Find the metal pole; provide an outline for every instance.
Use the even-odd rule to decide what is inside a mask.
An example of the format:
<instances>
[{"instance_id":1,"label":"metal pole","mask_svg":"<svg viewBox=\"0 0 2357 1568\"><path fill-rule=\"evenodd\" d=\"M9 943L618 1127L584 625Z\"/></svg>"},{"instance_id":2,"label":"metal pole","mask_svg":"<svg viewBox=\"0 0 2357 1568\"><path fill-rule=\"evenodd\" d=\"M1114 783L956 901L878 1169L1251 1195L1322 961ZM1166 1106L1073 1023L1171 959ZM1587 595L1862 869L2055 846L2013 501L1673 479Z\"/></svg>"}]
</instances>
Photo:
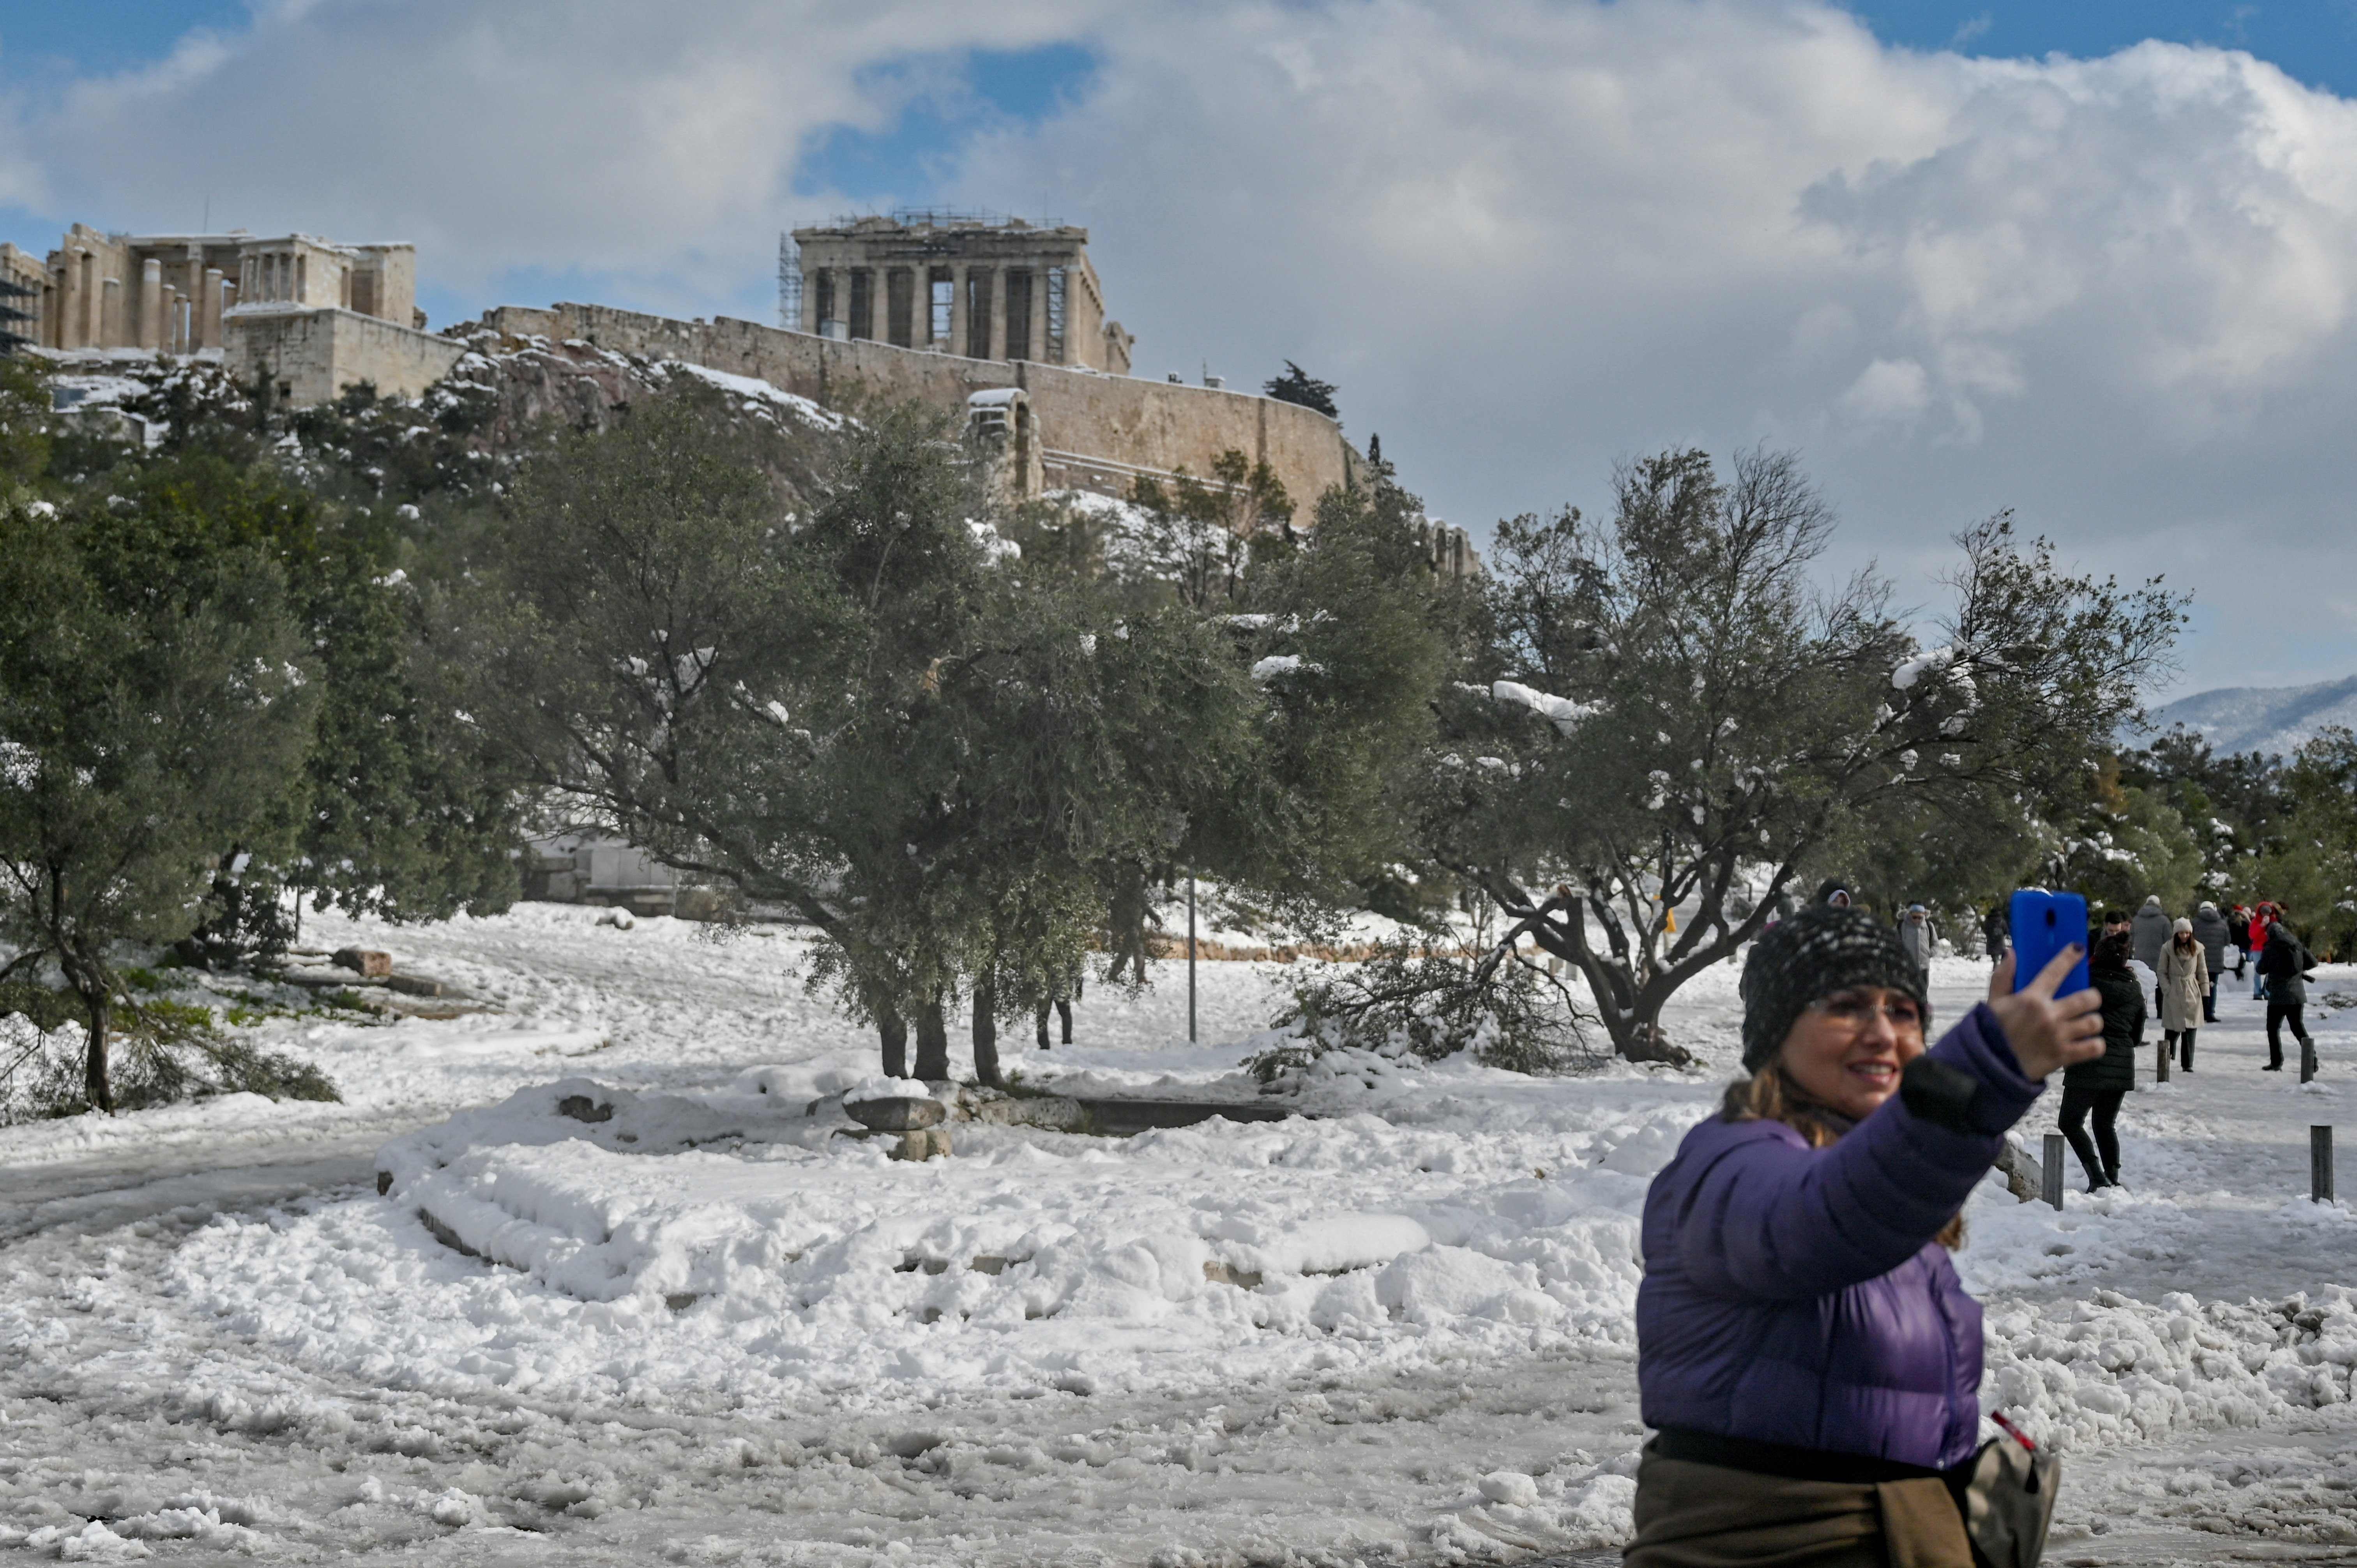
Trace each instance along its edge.
<instances>
[{"instance_id":1,"label":"metal pole","mask_svg":"<svg viewBox=\"0 0 2357 1568\"><path fill-rule=\"evenodd\" d=\"M2041 1174L2042 1199L2058 1211L2063 1208L2063 1174L2066 1142L2061 1133L2049 1133L2044 1135Z\"/></svg>"},{"instance_id":2,"label":"metal pole","mask_svg":"<svg viewBox=\"0 0 2357 1568\"><path fill-rule=\"evenodd\" d=\"M1188 908L1188 995L1189 1038L1191 1044L1197 1041L1197 995L1196 879L1191 871L1189 879Z\"/></svg>"},{"instance_id":3,"label":"metal pole","mask_svg":"<svg viewBox=\"0 0 2357 1568\"><path fill-rule=\"evenodd\" d=\"M2310 1125L2310 1141L2312 1201L2329 1203L2334 1201L2334 1176L2331 1125Z\"/></svg>"}]
</instances>

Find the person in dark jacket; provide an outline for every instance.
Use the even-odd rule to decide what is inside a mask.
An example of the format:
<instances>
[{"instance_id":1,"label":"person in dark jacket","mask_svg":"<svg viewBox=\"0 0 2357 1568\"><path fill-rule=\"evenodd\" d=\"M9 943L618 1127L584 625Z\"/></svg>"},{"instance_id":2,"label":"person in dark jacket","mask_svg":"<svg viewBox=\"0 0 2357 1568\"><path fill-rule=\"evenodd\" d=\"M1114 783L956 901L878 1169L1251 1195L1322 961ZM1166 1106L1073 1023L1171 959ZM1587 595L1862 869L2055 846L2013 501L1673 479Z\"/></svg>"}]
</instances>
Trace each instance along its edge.
<instances>
[{"instance_id":1,"label":"person in dark jacket","mask_svg":"<svg viewBox=\"0 0 2357 1568\"><path fill-rule=\"evenodd\" d=\"M2269 929L2275 922L2275 908L2271 902L2262 901L2253 912L2247 929L2248 949L2255 961L2250 968L2254 1000L2264 1000L2266 993L2266 975L2255 960L2263 955Z\"/></svg>"},{"instance_id":2,"label":"person in dark jacket","mask_svg":"<svg viewBox=\"0 0 2357 1568\"><path fill-rule=\"evenodd\" d=\"M1947 1251L1961 1240L1960 1209L2050 1073L2102 1051L2094 994L2053 995L2079 951L2068 950L2017 993L2011 954L1998 964L1988 996L1927 1050L1928 1005L1919 973L1889 929L1862 914L1817 906L1760 939L1742 1023L1746 1078L1730 1086L1720 1112L1694 1129L1649 1189L1641 1224L1645 1274L1636 1304L1642 1419L1658 1433L1641 1457L1629 1568L1684 1568L1766 1560L1796 1568L1900 1562L1933 1568L1968 1568L1972 1555L1944 1477L1973 1458L1981 1420L1982 1312L1963 1290Z\"/></svg>"},{"instance_id":3,"label":"person in dark jacket","mask_svg":"<svg viewBox=\"0 0 2357 1568\"><path fill-rule=\"evenodd\" d=\"M2222 915L2214 902L2203 901L2192 920L2192 932L2196 942L2202 948L2208 974L2208 987L2203 997L2202 1015L2205 1025L2218 1022L2216 1008L2216 990L2219 978L2225 967L2227 952L2233 944L2232 929L2228 918Z\"/></svg>"},{"instance_id":4,"label":"person in dark jacket","mask_svg":"<svg viewBox=\"0 0 2357 1568\"><path fill-rule=\"evenodd\" d=\"M2090 983L2101 999L2100 1014L2104 1050L2099 1057L2072 1065L2065 1072L2059 1125L2086 1171L2090 1193L2119 1184L2120 1156L2115 1122L2126 1093L2134 1089L2136 1056L2147 1015L2141 985L2129 965L2132 946L2124 933L2100 940L2090 960ZM2086 1122L2093 1112L2093 1139L2090 1140Z\"/></svg>"},{"instance_id":5,"label":"person in dark jacket","mask_svg":"<svg viewBox=\"0 0 2357 1568\"><path fill-rule=\"evenodd\" d=\"M2009 912L2005 900L1998 900L1991 905L1982 919L1982 929L1986 952L1993 961L2002 958L2009 940Z\"/></svg>"},{"instance_id":6,"label":"person in dark jacket","mask_svg":"<svg viewBox=\"0 0 2357 1568\"><path fill-rule=\"evenodd\" d=\"M2257 962L2258 972L2266 986L2266 1027L2271 1061L2262 1070L2279 1071L2284 1064L2280 1030L2287 1021L2305 1056L2313 1047L2304 1026L2305 983L2307 974L2315 967L2315 959L2279 918L2269 926Z\"/></svg>"}]
</instances>

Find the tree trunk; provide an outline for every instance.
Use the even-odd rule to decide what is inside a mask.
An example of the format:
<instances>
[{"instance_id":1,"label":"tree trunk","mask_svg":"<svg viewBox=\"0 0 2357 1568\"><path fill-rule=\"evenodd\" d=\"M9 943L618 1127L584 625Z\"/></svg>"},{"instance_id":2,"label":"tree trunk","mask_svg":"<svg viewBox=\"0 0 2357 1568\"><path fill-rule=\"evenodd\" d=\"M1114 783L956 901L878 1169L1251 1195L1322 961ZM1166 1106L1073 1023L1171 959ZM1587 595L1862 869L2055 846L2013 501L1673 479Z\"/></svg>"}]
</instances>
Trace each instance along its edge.
<instances>
[{"instance_id":1,"label":"tree trunk","mask_svg":"<svg viewBox=\"0 0 2357 1568\"><path fill-rule=\"evenodd\" d=\"M980 1082L995 1088L1004 1088L997 1054L995 986L985 979L976 983L973 1001L972 1043L976 1079Z\"/></svg>"},{"instance_id":2,"label":"tree trunk","mask_svg":"<svg viewBox=\"0 0 2357 1568\"><path fill-rule=\"evenodd\" d=\"M917 1046L914 1077L929 1082L946 1081L949 1078L946 1028L942 1000L936 998L927 1001L920 1008L915 1021Z\"/></svg>"},{"instance_id":3,"label":"tree trunk","mask_svg":"<svg viewBox=\"0 0 2357 1568\"><path fill-rule=\"evenodd\" d=\"M102 983L95 992L85 990L80 993L89 1015L85 1071L85 1097L91 1107L112 1114L115 1108L111 1084L109 1057L112 998Z\"/></svg>"},{"instance_id":4,"label":"tree trunk","mask_svg":"<svg viewBox=\"0 0 2357 1568\"><path fill-rule=\"evenodd\" d=\"M1043 1004L1037 1010L1035 1015L1037 1048L1043 1050L1050 1048L1049 1024L1049 1010L1047 1004Z\"/></svg>"},{"instance_id":5,"label":"tree trunk","mask_svg":"<svg viewBox=\"0 0 2357 1568\"><path fill-rule=\"evenodd\" d=\"M1068 1047L1073 1041L1073 1008L1071 1000L1059 999L1055 1004L1060 1023L1060 1042Z\"/></svg>"},{"instance_id":6,"label":"tree trunk","mask_svg":"<svg viewBox=\"0 0 2357 1568\"><path fill-rule=\"evenodd\" d=\"M881 1044L882 1069L885 1076L892 1078L907 1077L907 1057L908 1024L897 1012L888 1009L878 1015L877 1025Z\"/></svg>"}]
</instances>

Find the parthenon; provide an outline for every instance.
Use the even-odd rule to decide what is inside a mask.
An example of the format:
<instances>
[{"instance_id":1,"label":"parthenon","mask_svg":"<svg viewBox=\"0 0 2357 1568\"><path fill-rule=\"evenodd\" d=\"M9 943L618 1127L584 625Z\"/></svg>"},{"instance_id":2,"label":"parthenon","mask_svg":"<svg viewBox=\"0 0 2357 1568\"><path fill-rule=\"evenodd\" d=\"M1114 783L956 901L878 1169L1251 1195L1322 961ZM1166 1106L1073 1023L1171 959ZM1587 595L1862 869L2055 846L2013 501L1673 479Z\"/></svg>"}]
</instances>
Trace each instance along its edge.
<instances>
[{"instance_id":1,"label":"parthenon","mask_svg":"<svg viewBox=\"0 0 2357 1568\"><path fill-rule=\"evenodd\" d=\"M1028 361L1128 374L1134 338L1106 316L1101 285L1086 253L1088 230L1075 226L1034 227L1018 219L932 210L906 210L793 231L798 253L784 262L792 328L813 335L844 340L871 340L985 360Z\"/></svg>"},{"instance_id":2,"label":"parthenon","mask_svg":"<svg viewBox=\"0 0 2357 1568\"><path fill-rule=\"evenodd\" d=\"M22 333L35 346L56 349L129 349L185 354L224 346L224 319L243 312L337 308L412 328L425 325L414 307L414 251L409 242L345 245L299 233L261 238L239 230L219 234L112 235L77 222L43 261L10 244L0 244L0 274L27 288L25 310L33 318Z\"/></svg>"}]
</instances>

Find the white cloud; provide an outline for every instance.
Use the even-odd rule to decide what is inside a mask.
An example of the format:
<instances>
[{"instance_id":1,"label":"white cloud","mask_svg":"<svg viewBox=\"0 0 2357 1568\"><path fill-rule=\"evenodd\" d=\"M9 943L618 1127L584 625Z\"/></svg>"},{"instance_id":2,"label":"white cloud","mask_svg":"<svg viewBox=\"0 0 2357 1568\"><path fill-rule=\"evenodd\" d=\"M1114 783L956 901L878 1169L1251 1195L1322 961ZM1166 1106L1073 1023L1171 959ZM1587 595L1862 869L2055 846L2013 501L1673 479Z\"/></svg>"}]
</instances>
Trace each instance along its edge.
<instances>
[{"instance_id":1,"label":"white cloud","mask_svg":"<svg viewBox=\"0 0 2357 1568\"><path fill-rule=\"evenodd\" d=\"M983 7L919 0L723 0L681 8L619 0L290 0L262 7L244 34L195 34L160 64L126 75L90 80L15 107L16 147L39 168L39 184L16 196L27 205L119 226L194 225L208 197L216 220L261 230L296 227L342 237L416 239L425 272L445 285L477 288L505 268L583 269L694 295L731 290L748 269L759 277L808 138L834 124L880 128L898 108L902 81L871 70L916 52L1019 48L1067 37L1096 16L1094 0L1015 0Z\"/></svg>"},{"instance_id":2,"label":"white cloud","mask_svg":"<svg viewBox=\"0 0 2357 1568\"><path fill-rule=\"evenodd\" d=\"M2240 53L2148 43L2100 60L1993 60L1885 48L1843 9L1809 0L1243 0L1147 8L1097 1L726 0L689 9L607 0L320 0L267 10L247 36L197 39L162 66L16 105L17 162L0 188L119 226L188 221L209 190L217 221L418 239L428 278L474 291L509 267L581 271L583 293L688 313L759 309L775 228L831 206L791 196L797 157L831 124L884 128L913 86L908 59L1078 39L1101 58L1090 91L1057 117L941 149L949 178L909 193L1088 220L1113 308L1139 337L1141 373L1211 366L1244 381L1290 358L1338 382L1353 435L1375 431L1437 510L1465 523L1599 495L1614 457L1671 443L1799 445L1848 519L1845 537L1908 574L1935 565L1953 528L2007 504L2090 564L2134 576L2183 569L2202 596L2198 675L2325 675L2357 668L2357 636L2339 616L2301 614L2296 582L2357 576L2346 411L2357 388L2357 108ZM2247 562L2183 543L2236 540Z\"/></svg>"},{"instance_id":3,"label":"white cloud","mask_svg":"<svg viewBox=\"0 0 2357 1568\"><path fill-rule=\"evenodd\" d=\"M1929 377L1922 365L1912 360L1877 360L1867 366L1839 401L1842 409L1862 421L1910 421L1923 413L1930 403Z\"/></svg>"}]
</instances>

